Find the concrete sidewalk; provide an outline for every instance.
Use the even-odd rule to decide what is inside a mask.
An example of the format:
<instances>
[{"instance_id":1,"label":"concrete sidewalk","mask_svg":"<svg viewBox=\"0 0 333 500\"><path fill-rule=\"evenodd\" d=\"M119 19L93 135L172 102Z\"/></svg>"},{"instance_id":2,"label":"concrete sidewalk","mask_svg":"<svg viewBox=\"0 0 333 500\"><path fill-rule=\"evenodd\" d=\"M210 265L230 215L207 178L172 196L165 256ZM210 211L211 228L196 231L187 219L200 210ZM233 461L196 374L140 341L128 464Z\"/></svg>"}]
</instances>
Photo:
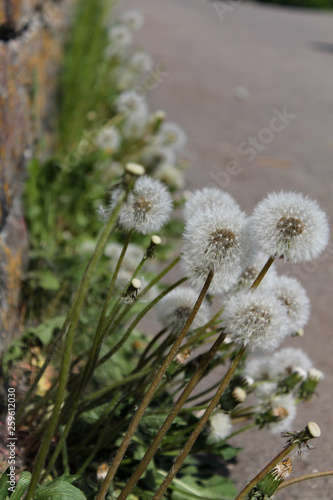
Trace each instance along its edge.
<instances>
[{"instance_id":1,"label":"concrete sidewalk","mask_svg":"<svg viewBox=\"0 0 333 500\"><path fill-rule=\"evenodd\" d=\"M121 8L133 7L141 9L146 18L146 27L137 35L137 41L147 48L157 61L162 61L168 73L157 88L148 94L153 109L165 109L169 119L179 122L189 134L188 156L192 164L188 174L189 187L193 189L209 185L217 185L229 191L248 213L269 191L289 189L304 193L318 200L331 218L333 210L332 184L333 148L333 13L296 10L231 1L227 4L189 0L123 0ZM333 427L333 371L332 367L333 351L332 327L333 311L330 298L333 269L333 248L332 243L321 260L305 266L279 265L281 272L298 275L312 300L312 314L303 339L293 340L288 344L303 348L317 367L325 373L325 379L320 385L319 396L306 405L300 405L294 428L299 430L310 420L318 422L322 430L322 436L315 445L316 449L296 461L292 477L319 470L332 469ZM231 473L240 487L280 450L283 441L265 431L256 431L247 435L239 463ZM333 477L292 486L275 496L280 499L332 500ZM234 445L240 445L242 440L234 438Z\"/></svg>"}]
</instances>

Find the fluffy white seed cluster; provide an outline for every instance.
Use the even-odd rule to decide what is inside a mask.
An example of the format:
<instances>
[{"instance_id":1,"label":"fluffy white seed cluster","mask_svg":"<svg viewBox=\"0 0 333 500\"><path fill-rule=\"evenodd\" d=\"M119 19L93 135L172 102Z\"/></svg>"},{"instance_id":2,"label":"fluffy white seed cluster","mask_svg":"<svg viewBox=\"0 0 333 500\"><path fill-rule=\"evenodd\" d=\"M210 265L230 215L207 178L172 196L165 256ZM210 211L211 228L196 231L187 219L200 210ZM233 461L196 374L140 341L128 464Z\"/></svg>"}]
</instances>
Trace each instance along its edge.
<instances>
[{"instance_id":1,"label":"fluffy white seed cluster","mask_svg":"<svg viewBox=\"0 0 333 500\"><path fill-rule=\"evenodd\" d=\"M264 266L268 259L267 255L260 252L253 255L248 260L245 267L243 269L236 286L236 290L249 290L251 286L260 272ZM277 273L276 268L273 263L260 285L261 289L263 286L267 287L272 286L275 282L276 277L277 279Z\"/></svg>"},{"instance_id":2,"label":"fluffy white seed cluster","mask_svg":"<svg viewBox=\"0 0 333 500\"><path fill-rule=\"evenodd\" d=\"M131 31L137 31L141 29L144 25L144 17L140 10L134 9L127 9L122 15L120 19Z\"/></svg>"},{"instance_id":3,"label":"fluffy white seed cluster","mask_svg":"<svg viewBox=\"0 0 333 500\"><path fill-rule=\"evenodd\" d=\"M276 352L271 359L270 368L272 378L282 377L286 377L297 371L307 373L312 367L312 362L308 356L300 349L291 347L287 347Z\"/></svg>"},{"instance_id":4,"label":"fluffy white seed cluster","mask_svg":"<svg viewBox=\"0 0 333 500\"><path fill-rule=\"evenodd\" d=\"M117 151L119 147L121 141L121 137L119 132L116 127L110 126L111 127L106 127L100 130L95 141L97 146L98 147L110 153L113 153Z\"/></svg>"},{"instance_id":5,"label":"fluffy white seed cluster","mask_svg":"<svg viewBox=\"0 0 333 500\"><path fill-rule=\"evenodd\" d=\"M214 277L210 289L210 293L222 293L235 284L241 271L244 239L244 231L246 220L245 214L238 210L225 206L221 209L221 205L215 205L211 207L200 209L187 221L184 234L184 247L182 261L186 273L195 288L202 288L209 272L214 270Z\"/></svg>"},{"instance_id":6,"label":"fluffy white seed cluster","mask_svg":"<svg viewBox=\"0 0 333 500\"><path fill-rule=\"evenodd\" d=\"M144 51L136 51L131 57L129 61L129 63L130 67L137 71L141 73L144 73L152 69L154 63L153 59L150 54Z\"/></svg>"},{"instance_id":7,"label":"fluffy white seed cluster","mask_svg":"<svg viewBox=\"0 0 333 500\"><path fill-rule=\"evenodd\" d=\"M198 297L198 293L193 289L189 287L181 287L172 291L161 300L156 308L156 315L161 324L165 327L169 327L173 330L180 330L184 325ZM193 330L200 327L207 323L209 319L209 311L210 311L208 303L204 301L201 306L191 326L192 331Z\"/></svg>"},{"instance_id":8,"label":"fluffy white seed cluster","mask_svg":"<svg viewBox=\"0 0 333 500\"><path fill-rule=\"evenodd\" d=\"M320 208L316 202L300 194L292 192L282 192L271 194L256 206L252 219L252 229L258 244L265 253L295 263L307 261L314 259L322 252L328 243L329 233L329 228L326 215Z\"/></svg>"},{"instance_id":9,"label":"fluffy white seed cluster","mask_svg":"<svg viewBox=\"0 0 333 500\"><path fill-rule=\"evenodd\" d=\"M136 180L133 190L129 193L128 197L121 210L119 216L119 223L125 230L129 230L133 229L143 234L151 233L159 230L169 219L172 208L172 200L169 192L165 185L161 182L148 176L142 176ZM111 195L110 206L111 210L116 205L119 195L119 190L114 190Z\"/></svg>"},{"instance_id":10,"label":"fluffy white seed cluster","mask_svg":"<svg viewBox=\"0 0 333 500\"><path fill-rule=\"evenodd\" d=\"M272 412L274 416L278 417L278 422L273 422L268 425L269 430L274 434L289 430L291 425L295 418L297 413L296 402L295 398L290 394L278 396L271 401Z\"/></svg>"},{"instance_id":11,"label":"fluffy white seed cluster","mask_svg":"<svg viewBox=\"0 0 333 500\"><path fill-rule=\"evenodd\" d=\"M162 124L158 133L155 138L155 145L168 146L175 150L174 151L178 152L183 149L186 144L187 140L187 136L184 130L176 123L168 121L162 122Z\"/></svg>"},{"instance_id":12,"label":"fluffy white seed cluster","mask_svg":"<svg viewBox=\"0 0 333 500\"><path fill-rule=\"evenodd\" d=\"M196 191L192 194L190 196L186 202L184 208L184 217L186 221L191 217L200 209L208 207L212 207L215 205L224 205L230 208L240 210L239 206L231 195L221 189L205 187L205 188Z\"/></svg>"},{"instance_id":13,"label":"fluffy white seed cluster","mask_svg":"<svg viewBox=\"0 0 333 500\"><path fill-rule=\"evenodd\" d=\"M248 346L252 350L272 350L281 342L286 335L287 331L287 319L285 310L276 297L265 290L259 289L249 293L240 293L232 295L225 303L225 308L222 315L223 323L230 338L244 346Z\"/></svg>"},{"instance_id":14,"label":"fluffy white seed cluster","mask_svg":"<svg viewBox=\"0 0 333 500\"><path fill-rule=\"evenodd\" d=\"M121 51L130 46L133 40L132 33L128 27L124 25L118 25L111 27L108 31L108 36L110 43L109 47L107 47L106 52L106 57L115 55L117 51Z\"/></svg>"},{"instance_id":15,"label":"fluffy white seed cluster","mask_svg":"<svg viewBox=\"0 0 333 500\"><path fill-rule=\"evenodd\" d=\"M244 370L244 375L253 379L255 383L257 381L267 380L271 379L271 357L265 356L260 356L247 361Z\"/></svg>"},{"instance_id":16,"label":"fluffy white seed cluster","mask_svg":"<svg viewBox=\"0 0 333 500\"><path fill-rule=\"evenodd\" d=\"M210 428L210 438L214 441L220 441L224 439L231 434L232 430L232 425L231 420L229 415L221 411L217 411L211 416L209 420Z\"/></svg>"},{"instance_id":17,"label":"fluffy white seed cluster","mask_svg":"<svg viewBox=\"0 0 333 500\"><path fill-rule=\"evenodd\" d=\"M305 290L304 289L297 279L286 276L279 276L273 281L271 289L286 310L289 324L288 326L289 334L293 334L297 332L307 324L310 314L310 301Z\"/></svg>"}]
</instances>

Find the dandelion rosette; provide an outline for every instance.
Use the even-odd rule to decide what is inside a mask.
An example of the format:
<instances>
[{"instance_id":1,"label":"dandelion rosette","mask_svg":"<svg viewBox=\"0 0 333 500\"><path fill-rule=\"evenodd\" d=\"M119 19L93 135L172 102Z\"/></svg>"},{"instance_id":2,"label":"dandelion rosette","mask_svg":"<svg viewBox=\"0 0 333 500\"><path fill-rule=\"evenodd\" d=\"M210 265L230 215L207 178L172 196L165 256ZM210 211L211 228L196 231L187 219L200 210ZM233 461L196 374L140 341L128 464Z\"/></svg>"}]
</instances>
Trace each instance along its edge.
<instances>
[{"instance_id":1,"label":"dandelion rosette","mask_svg":"<svg viewBox=\"0 0 333 500\"><path fill-rule=\"evenodd\" d=\"M148 176L142 176L136 180L133 190L129 193L128 197L121 210L119 216L119 223L125 230L129 230L133 229L143 234L146 234L157 231L168 221L172 208L172 200L169 191L163 183ZM110 210L116 205L119 195L119 190L114 190L111 195L110 206Z\"/></svg>"},{"instance_id":2,"label":"dandelion rosette","mask_svg":"<svg viewBox=\"0 0 333 500\"><path fill-rule=\"evenodd\" d=\"M204 189L198 190L191 194L185 204L184 209L184 216L185 220L187 220L194 215L200 209L207 207L211 207L219 204L224 205L233 209L240 209L238 204L230 194L222 190L217 188L213 188L205 187Z\"/></svg>"},{"instance_id":3,"label":"dandelion rosette","mask_svg":"<svg viewBox=\"0 0 333 500\"><path fill-rule=\"evenodd\" d=\"M244 231L246 216L241 211L225 207L221 211L221 205L215 204L211 207L198 210L186 223L184 235L184 246L182 260L185 271L195 288L202 288L209 272L214 270L214 277L209 290L212 293L222 293L235 284L241 271L241 265L243 253Z\"/></svg>"},{"instance_id":4,"label":"dandelion rosette","mask_svg":"<svg viewBox=\"0 0 333 500\"><path fill-rule=\"evenodd\" d=\"M156 308L156 314L158 319L164 327L169 327L173 330L178 330L182 328L193 308L198 297L198 293L193 289L189 287L181 287L172 291L162 299ZM206 324L209 319L209 307L208 303L204 301L200 307L196 316L191 326L192 331L193 330Z\"/></svg>"},{"instance_id":5,"label":"dandelion rosette","mask_svg":"<svg viewBox=\"0 0 333 500\"><path fill-rule=\"evenodd\" d=\"M246 293L240 292L229 297L225 303L225 308L222 315L223 324L231 339L253 350L273 350L283 339L287 333L287 324L288 322L285 309L274 295L264 290L257 289L250 293Z\"/></svg>"},{"instance_id":6,"label":"dandelion rosette","mask_svg":"<svg viewBox=\"0 0 333 500\"><path fill-rule=\"evenodd\" d=\"M326 214L320 208L317 202L297 193L291 192L282 192L271 194L256 206L251 222L251 226L259 245L264 252L274 257L279 258L295 263L307 261L314 259L322 252L328 243L329 235L329 228Z\"/></svg>"}]
</instances>

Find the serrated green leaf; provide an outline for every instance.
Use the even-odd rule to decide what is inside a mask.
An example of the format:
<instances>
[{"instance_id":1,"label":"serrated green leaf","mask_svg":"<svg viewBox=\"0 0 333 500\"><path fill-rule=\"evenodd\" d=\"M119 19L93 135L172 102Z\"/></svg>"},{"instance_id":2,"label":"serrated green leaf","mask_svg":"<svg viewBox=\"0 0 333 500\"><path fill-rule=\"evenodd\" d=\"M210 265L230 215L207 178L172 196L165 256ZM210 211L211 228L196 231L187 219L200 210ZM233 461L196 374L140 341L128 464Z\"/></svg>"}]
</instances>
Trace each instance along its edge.
<instances>
[{"instance_id":1,"label":"serrated green leaf","mask_svg":"<svg viewBox=\"0 0 333 500\"><path fill-rule=\"evenodd\" d=\"M19 500L22 498L30 483L31 477L31 473L27 471L23 471L20 475L19 480L15 488L15 489L14 493L10 496L11 500Z\"/></svg>"}]
</instances>

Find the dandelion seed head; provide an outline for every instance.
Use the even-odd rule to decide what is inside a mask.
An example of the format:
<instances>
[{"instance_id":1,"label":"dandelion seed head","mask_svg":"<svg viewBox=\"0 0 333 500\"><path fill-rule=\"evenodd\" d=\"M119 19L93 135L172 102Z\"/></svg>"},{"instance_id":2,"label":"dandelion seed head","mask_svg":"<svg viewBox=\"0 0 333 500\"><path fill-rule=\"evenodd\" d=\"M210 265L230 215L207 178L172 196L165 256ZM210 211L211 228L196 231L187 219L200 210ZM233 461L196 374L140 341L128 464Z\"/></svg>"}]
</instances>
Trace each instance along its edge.
<instances>
[{"instance_id":1,"label":"dandelion seed head","mask_svg":"<svg viewBox=\"0 0 333 500\"><path fill-rule=\"evenodd\" d=\"M254 388L254 392L257 398L266 401L272 398L276 393L277 387L277 383L273 382L264 382Z\"/></svg>"},{"instance_id":2,"label":"dandelion seed head","mask_svg":"<svg viewBox=\"0 0 333 500\"><path fill-rule=\"evenodd\" d=\"M137 31L141 29L144 25L144 21L145 21L143 14L139 10L135 9L128 9L122 14L120 18L123 23L131 30L133 31Z\"/></svg>"},{"instance_id":3,"label":"dandelion seed head","mask_svg":"<svg viewBox=\"0 0 333 500\"><path fill-rule=\"evenodd\" d=\"M154 62L152 57L147 52L143 51L136 51L131 57L129 63L130 67L137 71L141 72L139 73L144 73L152 69L153 67Z\"/></svg>"},{"instance_id":4,"label":"dandelion seed head","mask_svg":"<svg viewBox=\"0 0 333 500\"><path fill-rule=\"evenodd\" d=\"M201 288L207 277L209 271L214 270L214 277L210 289L210 293L221 293L229 289L236 282L241 271L241 265L243 252L244 232L246 217L241 211L225 207L222 212L218 205L198 210L186 223L184 235L184 247L182 261L185 271L195 288Z\"/></svg>"},{"instance_id":5,"label":"dandelion seed head","mask_svg":"<svg viewBox=\"0 0 333 500\"><path fill-rule=\"evenodd\" d=\"M260 252L253 255L248 261L246 265L243 269L236 286L234 290L249 290L251 286L268 260L268 256ZM277 275L276 268L273 263L268 272L265 276L260 285L260 287L267 286L272 286L275 282Z\"/></svg>"},{"instance_id":6,"label":"dandelion seed head","mask_svg":"<svg viewBox=\"0 0 333 500\"><path fill-rule=\"evenodd\" d=\"M175 166L170 164L165 163L158 166L154 174L156 178L161 180L171 187L173 188L180 189L184 188L185 184L184 177L181 170Z\"/></svg>"},{"instance_id":7,"label":"dandelion seed head","mask_svg":"<svg viewBox=\"0 0 333 500\"><path fill-rule=\"evenodd\" d=\"M268 380L272 378L271 371L271 357L265 356L256 357L246 362L244 370L244 375L251 377L254 381L263 380Z\"/></svg>"},{"instance_id":8,"label":"dandelion seed head","mask_svg":"<svg viewBox=\"0 0 333 500\"><path fill-rule=\"evenodd\" d=\"M164 121L161 125L159 132L155 135L155 143L158 144L170 147L177 152L179 152L183 149L186 144L187 140L187 136L184 130L176 123L168 121Z\"/></svg>"},{"instance_id":9,"label":"dandelion seed head","mask_svg":"<svg viewBox=\"0 0 333 500\"><path fill-rule=\"evenodd\" d=\"M329 236L329 228L326 214L320 208L317 202L297 193L291 192L281 192L271 194L257 205L251 220L252 230L262 250L268 254L294 263L308 261L318 257L327 245Z\"/></svg>"},{"instance_id":10,"label":"dandelion seed head","mask_svg":"<svg viewBox=\"0 0 333 500\"><path fill-rule=\"evenodd\" d=\"M300 370L306 373L310 370L312 366L312 362L309 358L301 349L297 348L290 347L286 347L274 353L271 362L271 370L272 378L279 377L281 376L286 377L299 370Z\"/></svg>"},{"instance_id":11,"label":"dandelion seed head","mask_svg":"<svg viewBox=\"0 0 333 500\"><path fill-rule=\"evenodd\" d=\"M289 323L289 334L293 334L303 328L307 324L310 314L310 301L305 290L304 289L297 279L286 276L278 276L271 284L271 289L286 310Z\"/></svg>"},{"instance_id":12,"label":"dandelion seed head","mask_svg":"<svg viewBox=\"0 0 333 500\"><path fill-rule=\"evenodd\" d=\"M200 209L208 207L212 207L215 205L225 205L233 209L237 209L241 210L239 206L231 195L221 189L215 188L211 188L205 187L204 189L198 190L191 194L185 204L184 209L184 216L185 220L187 220L194 215Z\"/></svg>"},{"instance_id":13,"label":"dandelion seed head","mask_svg":"<svg viewBox=\"0 0 333 500\"><path fill-rule=\"evenodd\" d=\"M195 304L199 294L193 289L189 287L181 287L173 290L160 301L156 308L156 315L161 324L165 327L171 327L172 330L180 330L184 325ZM209 319L209 313L210 311L208 303L204 300L191 326L192 330L200 327L207 323Z\"/></svg>"},{"instance_id":14,"label":"dandelion seed head","mask_svg":"<svg viewBox=\"0 0 333 500\"><path fill-rule=\"evenodd\" d=\"M121 139L120 133L116 127L111 126L101 129L97 136L96 141L96 145L100 148L108 152L113 153L117 151L119 147Z\"/></svg>"},{"instance_id":15,"label":"dandelion seed head","mask_svg":"<svg viewBox=\"0 0 333 500\"><path fill-rule=\"evenodd\" d=\"M172 208L172 200L169 192L164 184L157 180L147 176L142 176L137 179L132 190L129 194L127 199L122 208L119 215L119 223L124 229L129 230L134 229L142 234L146 234L157 231L166 223L169 218ZM116 205L119 194L119 191L115 190L111 193L110 208L112 208Z\"/></svg>"},{"instance_id":16,"label":"dandelion seed head","mask_svg":"<svg viewBox=\"0 0 333 500\"><path fill-rule=\"evenodd\" d=\"M279 419L277 422L273 422L268 425L269 430L274 434L279 433L285 431L289 429L296 416L297 411L296 406L296 402L294 398L291 394L278 396L271 401L272 407L272 414Z\"/></svg>"},{"instance_id":17,"label":"dandelion seed head","mask_svg":"<svg viewBox=\"0 0 333 500\"><path fill-rule=\"evenodd\" d=\"M209 420L210 428L210 436L213 441L219 441L225 439L232 431L232 425L231 420L229 415L221 411L217 411L211 416Z\"/></svg>"},{"instance_id":18,"label":"dandelion seed head","mask_svg":"<svg viewBox=\"0 0 333 500\"><path fill-rule=\"evenodd\" d=\"M222 315L223 323L231 339L253 350L272 350L280 343L287 333L286 322L287 324L286 312L274 295L269 293L265 290L258 289L248 293L244 293L240 292L229 297L225 303L225 308Z\"/></svg>"},{"instance_id":19,"label":"dandelion seed head","mask_svg":"<svg viewBox=\"0 0 333 500\"><path fill-rule=\"evenodd\" d=\"M108 31L108 36L110 43L111 41L110 50L106 52L109 54L113 51L119 49L127 48L132 43L133 39L132 33L128 27L124 25L118 25L111 27ZM114 51L113 54L114 56Z\"/></svg>"}]
</instances>

